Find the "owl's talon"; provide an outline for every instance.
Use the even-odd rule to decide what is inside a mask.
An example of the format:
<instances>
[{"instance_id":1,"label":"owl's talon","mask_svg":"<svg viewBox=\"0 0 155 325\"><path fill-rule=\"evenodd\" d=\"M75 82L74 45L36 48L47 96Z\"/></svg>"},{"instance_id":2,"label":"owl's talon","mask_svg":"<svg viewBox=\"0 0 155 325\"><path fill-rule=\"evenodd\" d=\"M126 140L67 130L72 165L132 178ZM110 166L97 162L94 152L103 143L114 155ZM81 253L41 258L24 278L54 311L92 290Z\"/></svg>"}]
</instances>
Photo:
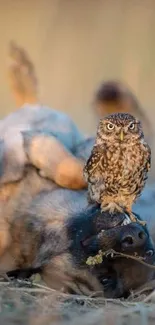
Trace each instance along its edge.
<instances>
[{"instance_id":1,"label":"owl's talon","mask_svg":"<svg viewBox=\"0 0 155 325\"><path fill-rule=\"evenodd\" d=\"M139 220L137 217L137 221L140 225L145 226L146 226L147 222L145 221Z\"/></svg>"},{"instance_id":2,"label":"owl's talon","mask_svg":"<svg viewBox=\"0 0 155 325\"><path fill-rule=\"evenodd\" d=\"M130 219L132 222L136 222L143 226L146 226L146 221L141 220L137 218L134 214L130 212L130 214L128 211Z\"/></svg>"},{"instance_id":3,"label":"owl's talon","mask_svg":"<svg viewBox=\"0 0 155 325\"><path fill-rule=\"evenodd\" d=\"M116 212L124 213L123 212L123 210L120 206L113 202L110 203L106 205L102 205L101 203L101 213L103 212L107 212L107 211L112 214Z\"/></svg>"},{"instance_id":4,"label":"owl's talon","mask_svg":"<svg viewBox=\"0 0 155 325\"><path fill-rule=\"evenodd\" d=\"M101 205L100 207L101 213L106 212L109 210L109 206L107 205L108 206L103 206ZM111 211L110 210L110 212L111 212Z\"/></svg>"}]
</instances>

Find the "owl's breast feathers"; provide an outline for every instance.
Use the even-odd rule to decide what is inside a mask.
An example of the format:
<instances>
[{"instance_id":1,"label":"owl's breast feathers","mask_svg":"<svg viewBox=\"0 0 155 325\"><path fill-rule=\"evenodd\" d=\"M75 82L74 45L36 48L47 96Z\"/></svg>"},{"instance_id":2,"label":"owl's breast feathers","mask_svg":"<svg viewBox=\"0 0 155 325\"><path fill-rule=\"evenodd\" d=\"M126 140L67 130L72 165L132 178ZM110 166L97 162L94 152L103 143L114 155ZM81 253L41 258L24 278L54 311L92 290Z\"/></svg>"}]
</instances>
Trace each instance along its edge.
<instances>
[{"instance_id":1,"label":"owl's breast feathers","mask_svg":"<svg viewBox=\"0 0 155 325\"><path fill-rule=\"evenodd\" d=\"M108 143L100 145L95 145L89 158L84 169L84 175L86 179L89 184L89 187L101 184L104 189L104 193L113 194L120 193L126 195L135 194L135 197L140 194L145 184L147 178L147 174L150 168L151 162L151 151L149 146L144 141L140 142L140 141L133 144L127 144L121 145L118 143L108 145Z\"/></svg>"},{"instance_id":2,"label":"owl's breast feathers","mask_svg":"<svg viewBox=\"0 0 155 325\"><path fill-rule=\"evenodd\" d=\"M146 158L147 162L146 167L147 171L149 171L151 167L151 149L147 143L145 142L141 144L145 147L144 148L146 153Z\"/></svg>"}]
</instances>

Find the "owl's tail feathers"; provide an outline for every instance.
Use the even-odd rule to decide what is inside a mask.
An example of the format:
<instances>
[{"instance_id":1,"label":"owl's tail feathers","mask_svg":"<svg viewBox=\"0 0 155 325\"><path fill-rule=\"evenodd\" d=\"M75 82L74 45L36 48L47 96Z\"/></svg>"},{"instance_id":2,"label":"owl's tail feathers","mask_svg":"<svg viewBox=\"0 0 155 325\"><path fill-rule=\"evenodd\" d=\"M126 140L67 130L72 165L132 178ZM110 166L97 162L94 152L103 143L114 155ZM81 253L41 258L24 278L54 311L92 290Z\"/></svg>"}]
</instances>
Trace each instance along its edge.
<instances>
[{"instance_id":1,"label":"owl's tail feathers","mask_svg":"<svg viewBox=\"0 0 155 325\"><path fill-rule=\"evenodd\" d=\"M110 81L103 82L97 90L96 94L95 95L95 103L100 106L100 114L101 116L104 111L104 115L106 114L110 114L119 112L130 113L138 117L145 125L149 130L150 128L150 123L148 118L145 114L138 100L127 85L125 83L115 80L108 80Z\"/></svg>"},{"instance_id":2,"label":"owl's tail feathers","mask_svg":"<svg viewBox=\"0 0 155 325\"><path fill-rule=\"evenodd\" d=\"M8 53L9 55L8 76L9 82L14 98L15 98L16 106L19 107L26 103L33 104L38 102L38 83L36 75L34 66L25 50L17 45L14 41L11 41L9 45L9 49Z\"/></svg>"}]
</instances>

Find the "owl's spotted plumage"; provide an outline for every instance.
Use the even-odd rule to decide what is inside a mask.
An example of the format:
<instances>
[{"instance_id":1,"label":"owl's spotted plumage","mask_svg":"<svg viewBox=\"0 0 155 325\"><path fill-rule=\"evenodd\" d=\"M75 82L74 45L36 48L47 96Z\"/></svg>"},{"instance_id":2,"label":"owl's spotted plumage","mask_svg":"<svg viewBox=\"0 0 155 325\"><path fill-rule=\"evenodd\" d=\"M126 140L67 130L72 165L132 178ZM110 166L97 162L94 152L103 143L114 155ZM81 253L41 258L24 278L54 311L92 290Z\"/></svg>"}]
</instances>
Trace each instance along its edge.
<instances>
[{"instance_id":1,"label":"owl's spotted plumage","mask_svg":"<svg viewBox=\"0 0 155 325\"><path fill-rule=\"evenodd\" d=\"M140 121L133 117L132 115L124 113L117 113L108 116L100 120L97 132L96 140L93 149L84 169L84 174L85 178L88 183L88 190L90 201L100 203L103 211L108 209L111 211L125 209L130 215L132 220L135 221L132 214L132 205L133 203L141 193L144 188L151 162L151 151L147 143L145 142L142 127Z\"/></svg>"}]
</instances>

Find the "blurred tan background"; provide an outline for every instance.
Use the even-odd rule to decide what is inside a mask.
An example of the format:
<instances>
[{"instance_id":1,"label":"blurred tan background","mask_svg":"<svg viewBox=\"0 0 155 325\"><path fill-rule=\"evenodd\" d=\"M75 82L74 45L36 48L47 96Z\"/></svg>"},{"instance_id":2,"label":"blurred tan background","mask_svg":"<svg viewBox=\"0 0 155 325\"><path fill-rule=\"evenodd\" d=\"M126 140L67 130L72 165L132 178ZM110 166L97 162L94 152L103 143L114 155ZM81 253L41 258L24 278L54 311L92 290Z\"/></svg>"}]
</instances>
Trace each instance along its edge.
<instances>
[{"instance_id":1,"label":"blurred tan background","mask_svg":"<svg viewBox=\"0 0 155 325\"><path fill-rule=\"evenodd\" d=\"M109 78L118 78L128 82L147 110L150 117L155 116L155 92L154 88L155 84L155 0L0 0L0 38L1 42L0 61L0 112L1 117L15 109L13 100L9 91L6 79L6 55L8 42L12 39L27 49L35 64L39 80L41 101L53 107L69 113L82 129L90 134L95 128L95 118L91 110L91 103L94 92L100 81Z\"/></svg>"}]
</instances>

